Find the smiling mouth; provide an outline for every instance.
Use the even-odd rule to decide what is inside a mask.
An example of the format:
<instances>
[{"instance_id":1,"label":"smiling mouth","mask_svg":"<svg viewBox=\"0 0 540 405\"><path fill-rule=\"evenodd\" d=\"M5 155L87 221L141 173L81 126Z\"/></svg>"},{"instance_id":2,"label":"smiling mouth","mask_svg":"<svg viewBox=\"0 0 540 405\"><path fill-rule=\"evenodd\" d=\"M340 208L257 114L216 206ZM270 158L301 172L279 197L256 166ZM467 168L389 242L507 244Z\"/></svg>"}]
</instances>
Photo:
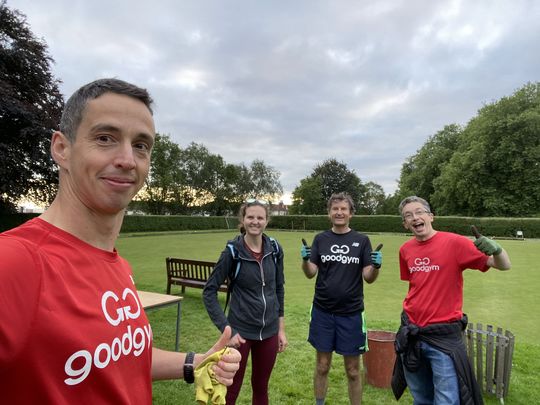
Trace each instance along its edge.
<instances>
[{"instance_id":1,"label":"smiling mouth","mask_svg":"<svg viewBox=\"0 0 540 405\"><path fill-rule=\"evenodd\" d=\"M135 184L135 180L126 178L125 178L124 178L102 177L102 180L114 186L127 187L132 185Z\"/></svg>"}]
</instances>

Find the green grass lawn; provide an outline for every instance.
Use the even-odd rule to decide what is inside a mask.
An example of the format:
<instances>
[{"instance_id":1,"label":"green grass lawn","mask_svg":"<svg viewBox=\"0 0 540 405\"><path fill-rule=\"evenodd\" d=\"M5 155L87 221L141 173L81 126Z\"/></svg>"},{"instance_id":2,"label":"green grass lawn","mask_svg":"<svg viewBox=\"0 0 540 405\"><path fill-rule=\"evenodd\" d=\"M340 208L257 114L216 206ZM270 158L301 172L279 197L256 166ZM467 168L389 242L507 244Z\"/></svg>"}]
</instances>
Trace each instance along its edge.
<instances>
[{"instance_id":1,"label":"green grass lawn","mask_svg":"<svg viewBox=\"0 0 540 405\"><path fill-rule=\"evenodd\" d=\"M484 274L474 271L465 271L464 310L472 322L499 326L514 333L516 340L509 396L505 399L505 404L533 404L540 396L540 389L537 385L540 368L540 321L538 300L540 285L540 240L503 240L499 241L508 252L512 261L512 270L508 272L490 271ZM309 311L313 295L314 280L308 280L301 272L299 251L302 237L310 242L316 233L306 232L269 231L270 235L278 239L285 251L286 290L285 305L286 328L289 344L287 351L279 355L270 383L270 404L313 404L312 378L315 361L315 351L307 342ZM235 236L234 232L203 232L121 236L117 244L118 251L132 263L138 289L164 293L166 286L165 256L216 261L227 240ZM383 268L377 281L371 285L365 285L366 315L369 329L397 330L402 303L408 284L399 280L398 247L410 237L404 235L378 234L369 235L373 245L384 243ZM210 320L201 299L201 289L187 289L182 304L180 350L206 351L220 335ZM154 404L194 404L194 388L179 381L154 382ZM175 308L148 312L154 332L154 340L157 347L172 349L174 345ZM341 356L335 355L330 377L327 404L335 405L348 403L346 379ZM387 404L396 403L390 390L374 388L365 384L363 404ZM238 404L250 404L250 386L248 369ZM399 402L405 404L413 403L407 392ZM495 398L485 397L487 405L499 403ZM173 294L180 294L180 289L173 287Z\"/></svg>"}]
</instances>

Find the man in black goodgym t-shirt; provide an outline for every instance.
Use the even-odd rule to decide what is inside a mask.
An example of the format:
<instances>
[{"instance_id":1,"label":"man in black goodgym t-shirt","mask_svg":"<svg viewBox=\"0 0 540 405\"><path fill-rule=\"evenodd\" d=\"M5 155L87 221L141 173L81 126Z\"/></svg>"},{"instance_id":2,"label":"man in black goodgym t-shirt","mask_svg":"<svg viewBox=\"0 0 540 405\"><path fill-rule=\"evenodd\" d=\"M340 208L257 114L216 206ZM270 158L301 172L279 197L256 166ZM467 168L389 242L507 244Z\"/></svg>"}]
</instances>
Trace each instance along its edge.
<instances>
[{"instance_id":1,"label":"man in black goodgym t-shirt","mask_svg":"<svg viewBox=\"0 0 540 405\"><path fill-rule=\"evenodd\" d=\"M348 379L348 391L351 404L360 404L362 395L361 377L359 372L360 354L365 353L366 329L364 321L363 280L370 284L376 280L382 261L382 254L378 251L373 251L368 237L353 230L348 226L354 212L354 204L351 197L345 193L338 193L331 196L328 202L328 215L332 224L332 229L316 235L311 248L304 246L302 250L302 269L308 278L316 277L315 293L311 313L310 330L308 340L317 351L317 363L314 378L314 385L316 404L324 404L328 383L328 374L333 352L343 355Z\"/></svg>"}]
</instances>

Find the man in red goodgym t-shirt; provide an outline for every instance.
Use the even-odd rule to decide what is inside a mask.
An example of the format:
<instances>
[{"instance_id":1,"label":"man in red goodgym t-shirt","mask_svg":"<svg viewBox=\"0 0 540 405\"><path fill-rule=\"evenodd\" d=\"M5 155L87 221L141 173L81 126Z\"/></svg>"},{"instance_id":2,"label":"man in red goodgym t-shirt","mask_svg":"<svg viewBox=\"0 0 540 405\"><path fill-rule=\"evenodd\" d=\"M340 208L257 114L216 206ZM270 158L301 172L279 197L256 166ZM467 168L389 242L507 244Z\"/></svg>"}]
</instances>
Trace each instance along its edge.
<instances>
[{"instance_id":1,"label":"man in red goodgym t-shirt","mask_svg":"<svg viewBox=\"0 0 540 405\"><path fill-rule=\"evenodd\" d=\"M435 231L432 226L434 218L427 200L414 196L405 198L400 204L399 209L405 228L414 233L414 238L401 246L399 253L401 279L409 282L409 290L403 304L402 325L396 338L399 355L397 361L403 363L402 371L416 403L457 404L467 396L475 403L482 403L481 395L470 368L461 336L461 332L467 324L462 311L463 297L463 269L475 269L485 272L491 267L507 271L510 267L510 261L506 251L494 241L483 236L478 237L474 243L466 237L452 233ZM397 398L401 395L394 377L393 388ZM401 371L399 364L397 372Z\"/></svg>"},{"instance_id":2,"label":"man in red goodgym t-shirt","mask_svg":"<svg viewBox=\"0 0 540 405\"><path fill-rule=\"evenodd\" d=\"M143 185L148 173L155 130L151 107L151 98L146 90L117 79L101 79L88 84L77 90L66 103L59 130L52 135L51 154L59 169L59 187L55 200L41 216L0 235L0 402L8 404L152 404L151 380L183 378L188 382L193 382L193 370L206 356L224 347L230 338L230 328L225 330L218 342L205 354L169 352L152 347L152 332L136 292L129 264L119 256L114 247L127 205ZM232 348L231 354L223 356L214 368L218 381L230 386L241 355Z\"/></svg>"}]
</instances>

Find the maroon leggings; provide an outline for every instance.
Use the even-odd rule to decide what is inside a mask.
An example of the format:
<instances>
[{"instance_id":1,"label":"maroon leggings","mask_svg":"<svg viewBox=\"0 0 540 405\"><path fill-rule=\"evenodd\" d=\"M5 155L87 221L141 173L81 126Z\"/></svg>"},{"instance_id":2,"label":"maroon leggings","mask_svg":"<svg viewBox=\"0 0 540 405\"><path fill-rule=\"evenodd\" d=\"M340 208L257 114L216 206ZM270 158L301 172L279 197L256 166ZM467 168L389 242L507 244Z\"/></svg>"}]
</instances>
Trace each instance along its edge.
<instances>
[{"instance_id":1,"label":"maroon leggings","mask_svg":"<svg viewBox=\"0 0 540 405\"><path fill-rule=\"evenodd\" d=\"M248 356L251 350L251 358L252 374L251 378L252 392L252 405L268 405L268 384L273 367L276 359L278 348L278 334L264 340L248 340L238 349L241 354L242 358L239 369L235 375L232 385L227 388L226 401L227 405L233 405L235 404L241 388L246 368Z\"/></svg>"}]
</instances>

